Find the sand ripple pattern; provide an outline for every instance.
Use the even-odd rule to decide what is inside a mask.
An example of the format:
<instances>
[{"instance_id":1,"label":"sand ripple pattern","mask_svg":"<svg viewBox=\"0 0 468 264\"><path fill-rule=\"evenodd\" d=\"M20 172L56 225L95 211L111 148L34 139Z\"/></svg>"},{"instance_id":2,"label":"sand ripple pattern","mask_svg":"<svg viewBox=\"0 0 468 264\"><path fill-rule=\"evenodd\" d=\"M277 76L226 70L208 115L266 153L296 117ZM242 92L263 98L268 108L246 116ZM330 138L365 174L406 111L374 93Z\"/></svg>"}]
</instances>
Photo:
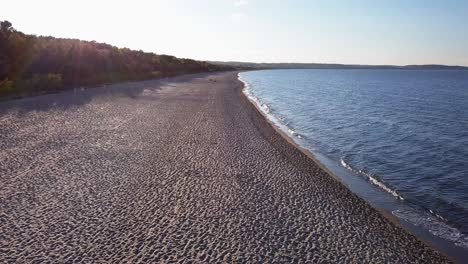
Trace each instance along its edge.
<instances>
[{"instance_id":1,"label":"sand ripple pattern","mask_svg":"<svg viewBox=\"0 0 468 264\"><path fill-rule=\"evenodd\" d=\"M38 97L0 103L0 263L30 263L48 260L57 263L177 262L244 263L444 263L447 259L391 223L333 179L273 131L241 93L242 84L237 80L237 72L209 75L198 75L165 80L122 84L114 86Z\"/></svg>"}]
</instances>

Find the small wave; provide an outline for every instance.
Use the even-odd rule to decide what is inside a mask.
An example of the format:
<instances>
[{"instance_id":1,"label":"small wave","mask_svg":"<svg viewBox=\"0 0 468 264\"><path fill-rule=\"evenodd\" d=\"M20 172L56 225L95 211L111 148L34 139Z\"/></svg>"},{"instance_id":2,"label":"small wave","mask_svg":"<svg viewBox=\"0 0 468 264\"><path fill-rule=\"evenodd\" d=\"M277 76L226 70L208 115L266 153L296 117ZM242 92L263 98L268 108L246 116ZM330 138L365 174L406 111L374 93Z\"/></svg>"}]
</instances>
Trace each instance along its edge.
<instances>
[{"instance_id":1,"label":"small wave","mask_svg":"<svg viewBox=\"0 0 468 264\"><path fill-rule=\"evenodd\" d=\"M342 166L349 170L353 171L353 167L352 169L342 158L340 161Z\"/></svg>"},{"instance_id":2,"label":"small wave","mask_svg":"<svg viewBox=\"0 0 468 264\"><path fill-rule=\"evenodd\" d=\"M270 113L270 109L267 104L263 103L261 106L264 111L264 112L269 113Z\"/></svg>"},{"instance_id":3,"label":"small wave","mask_svg":"<svg viewBox=\"0 0 468 264\"><path fill-rule=\"evenodd\" d=\"M290 133L292 137L293 136L299 139L303 139L304 137L304 136L300 134L296 131L290 128L286 125L284 125L287 129L289 133L289 135Z\"/></svg>"},{"instance_id":4,"label":"small wave","mask_svg":"<svg viewBox=\"0 0 468 264\"><path fill-rule=\"evenodd\" d=\"M304 136L300 134L296 131L288 126L285 122L286 122L284 118L273 114L271 109L268 104L265 103L254 94L249 83L243 79L239 72L238 79L244 84L244 88L242 91L247 97L250 100L256 105L259 110L265 114L267 118L271 121L280 129L284 132L296 138L300 139L304 139Z\"/></svg>"},{"instance_id":5,"label":"small wave","mask_svg":"<svg viewBox=\"0 0 468 264\"><path fill-rule=\"evenodd\" d=\"M431 214L444 221L447 222L448 220L442 216L436 213L432 210L429 210Z\"/></svg>"},{"instance_id":6,"label":"small wave","mask_svg":"<svg viewBox=\"0 0 468 264\"><path fill-rule=\"evenodd\" d=\"M398 210L392 211L392 214L414 225L422 228L427 230L434 235L455 243L455 245L465 248L468 248L468 237L466 234L462 234L459 230L455 228L450 226L443 220L444 218L433 213L431 214L422 210L415 209L413 210Z\"/></svg>"},{"instance_id":7,"label":"small wave","mask_svg":"<svg viewBox=\"0 0 468 264\"><path fill-rule=\"evenodd\" d=\"M463 234L457 229L447 224L447 219L431 210L425 211L424 209L414 208L410 205L411 209L401 209L392 211L392 214L412 224L427 230L432 234L455 243L455 245L466 248L468 248L468 236ZM388 187L371 175L360 170L352 168L348 163L341 159L340 162L343 167L355 173L366 177L372 184L376 185L400 200L404 200L404 198L395 191Z\"/></svg>"},{"instance_id":8,"label":"small wave","mask_svg":"<svg viewBox=\"0 0 468 264\"><path fill-rule=\"evenodd\" d=\"M289 128L288 127L288 132L292 135L294 136L297 135L297 134L298 133L293 130Z\"/></svg>"},{"instance_id":9,"label":"small wave","mask_svg":"<svg viewBox=\"0 0 468 264\"><path fill-rule=\"evenodd\" d=\"M368 176L371 182L376 185L388 192L394 196L401 200L403 200L405 199L401 196L395 191L391 189L381 182L379 181L375 178L371 176Z\"/></svg>"},{"instance_id":10,"label":"small wave","mask_svg":"<svg viewBox=\"0 0 468 264\"><path fill-rule=\"evenodd\" d=\"M265 103L264 103L252 92L250 84L247 81L243 80L239 72L238 77L238 78L244 85L244 89L243 87L242 92L246 95L248 99L254 102L255 104L263 113L268 114L270 113L270 109L268 105Z\"/></svg>"},{"instance_id":11,"label":"small wave","mask_svg":"<svg viewBox=\"0 0 468 264\"><path fill-rule=\"evenodd\" d=\"M405 199L395 191L390 188L373 176L372 175L361 170L358 170L353 168L347 163L342 159L341 158L340 162L343 167L359 175L363 176L368 179L371 183L379 187L385 191L389 193L395 197L401 200Z\"/></svg>"}]
</instances>

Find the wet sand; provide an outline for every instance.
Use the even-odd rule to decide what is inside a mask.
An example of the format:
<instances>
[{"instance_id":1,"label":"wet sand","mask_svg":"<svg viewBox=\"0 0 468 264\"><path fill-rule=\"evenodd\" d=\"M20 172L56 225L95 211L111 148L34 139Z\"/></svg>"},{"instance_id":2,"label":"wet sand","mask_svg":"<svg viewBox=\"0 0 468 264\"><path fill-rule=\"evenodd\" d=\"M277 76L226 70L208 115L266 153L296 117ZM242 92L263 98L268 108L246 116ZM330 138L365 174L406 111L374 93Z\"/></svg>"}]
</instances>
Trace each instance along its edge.
<instances>
[{"instance_id":1,"label":"wet sand","mask_svg":"<svg viewBox=\"0 0 468 264\"><path fill-rule=\"evenodd\" d=\"M25 263L44 260L55 262L221 262L229 262L394 263L444 263L448 260L384 217L323 170L312 160L277 133L241 92L242 84L237 78L237 72L186 76L163 80L121 84L81 91L62 93L0 103L0 261Z\"/></svg>"}]
</instances>

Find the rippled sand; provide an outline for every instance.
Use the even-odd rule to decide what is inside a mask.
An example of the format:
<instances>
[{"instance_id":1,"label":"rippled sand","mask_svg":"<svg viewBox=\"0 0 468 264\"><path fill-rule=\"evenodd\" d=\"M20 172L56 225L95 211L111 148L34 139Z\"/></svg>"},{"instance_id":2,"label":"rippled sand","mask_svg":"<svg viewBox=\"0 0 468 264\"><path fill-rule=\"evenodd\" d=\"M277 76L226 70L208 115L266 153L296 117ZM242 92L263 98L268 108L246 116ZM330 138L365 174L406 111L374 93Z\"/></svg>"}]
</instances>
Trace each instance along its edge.
<instances>
[{"instance_id":1,"label":"rippled sand","mask_svg":"<svg viewBox=\"0 0 468 264\"><path fill-rule=\"evenodd\" d=\"M124 84L0 103L0 261L24 263L43 260L55 262L190 262L270 262L409 263L444 263L446 259L386 219L318 167L315 163L280 137L240 92L242 87L235 72Z\"/></svg>"}]
</instances>

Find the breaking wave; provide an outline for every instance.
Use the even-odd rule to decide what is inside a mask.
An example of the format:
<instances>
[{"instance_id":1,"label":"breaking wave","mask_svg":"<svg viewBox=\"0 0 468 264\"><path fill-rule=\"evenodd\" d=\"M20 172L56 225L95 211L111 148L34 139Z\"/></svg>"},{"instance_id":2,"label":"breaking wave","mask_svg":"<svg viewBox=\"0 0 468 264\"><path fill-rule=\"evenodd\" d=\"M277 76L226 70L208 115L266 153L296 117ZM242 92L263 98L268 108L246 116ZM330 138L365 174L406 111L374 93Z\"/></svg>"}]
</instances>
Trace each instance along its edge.
<instances>
[{"instance_id":1,"label":"breaking wave","mask_svg":"<svg viewBox=\"0 0 468 264\"><path fill-rule=\"evenodd\" d=\"M352 168L345 160L341 159L340 162L343 167L351 171L356 174L364 177L368 180L373 184L377 186L383 190L389 193L395 197L401 200L404 200L404 198L394 190L386 185L374 176L372 174L364 172L363 170L357 169Z\"/></svg>"},{"instance_id":2,"label":"breaking wave","mask_svg":"<svg viewBox=\"0 0 468 264\"><path fill-rule=\"evenodd\" d=\"M244 83L244 87L243 92L247 97L250 100L255 103L257 107L267 118L270 121L274 124L285 133L295 138L300 139L304 139L304 136L295 130L288 126L284 118L275 114L269 105L260 99L252 92L250 84L246 81L242 79L241 75L239 73L238 78L239 80Z\"/></svg>"}]
</instances>

